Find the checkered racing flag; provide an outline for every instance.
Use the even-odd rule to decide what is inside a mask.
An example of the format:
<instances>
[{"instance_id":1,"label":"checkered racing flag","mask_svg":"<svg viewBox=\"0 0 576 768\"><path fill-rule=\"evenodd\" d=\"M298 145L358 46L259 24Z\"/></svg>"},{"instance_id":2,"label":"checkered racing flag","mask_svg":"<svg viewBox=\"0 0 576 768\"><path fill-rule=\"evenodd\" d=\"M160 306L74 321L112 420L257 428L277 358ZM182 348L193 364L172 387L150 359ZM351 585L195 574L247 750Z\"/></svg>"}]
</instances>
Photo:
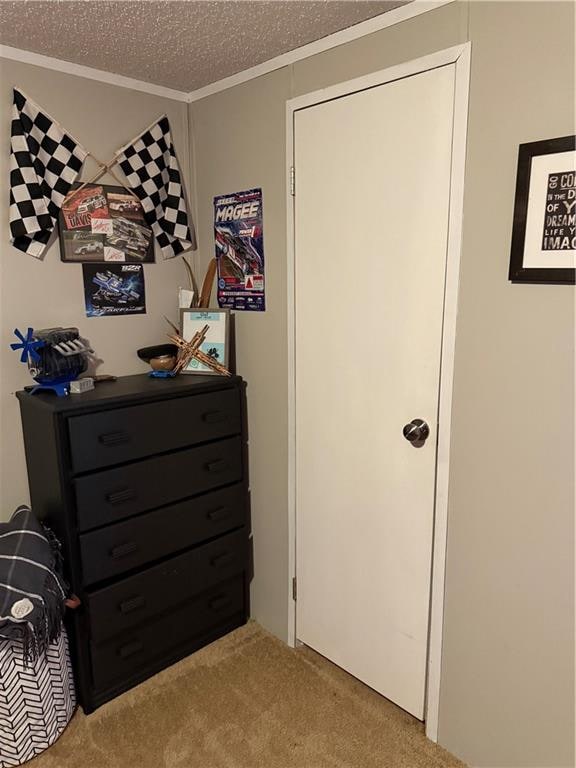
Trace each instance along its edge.
<instances>
[{"instance_id":1,"label":"checkered racing flag","mask_svg":"<svg viewBox=\"0 0 576 768\"><path fill-rule=\"evenodd\" d=\"M187 206L179 167L173 146L168 118L164 115L140 136L118 151L116 159L127 179L129 185L141 202L146 220L151 227L165 259L173 258L183 251L195 246L189 225Z\"/></svg>"},{"instance_id":2,"label":"checkered racing flag","mask_svg":"<svg viewBox=\"0 0 576 768\"><path fill-rule=\"evenodd\" d=\"M37 258L41 257L54 229L62 202L79 175L88 152L63 130L60 125L19 90L14 89L14 94L11 133L10 176L10 242L18 249Z\"/></svg>"}]
</instances>

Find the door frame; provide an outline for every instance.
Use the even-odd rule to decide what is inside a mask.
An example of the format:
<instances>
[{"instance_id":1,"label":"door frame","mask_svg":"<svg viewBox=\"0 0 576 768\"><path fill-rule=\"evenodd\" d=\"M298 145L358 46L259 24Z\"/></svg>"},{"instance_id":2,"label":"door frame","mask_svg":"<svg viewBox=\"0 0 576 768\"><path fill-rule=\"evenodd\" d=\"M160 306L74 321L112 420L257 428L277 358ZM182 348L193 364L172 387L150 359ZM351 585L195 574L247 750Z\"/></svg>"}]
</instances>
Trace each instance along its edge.
<instances>
[{"instance_id":1,"label":"door frame","mask_svg":"<svg viewBox=\"0 0 576 768\"><path fill-rule=\"evenodd\" d=\"M296 346L295 331L295 226L294 197L292 193L294 153L294 114L299 110L440 67L455 64L454 116L447 248L438 414L438 439L436 461L436 477L427 674L425 712L426 734L430 740L437 742L442 651L442 637L444 609L451 422L457 306L461 254L471 46L469 42L289 100L286 104L286 152L287 162L286 185L287 211L288 357L288 531L289 535L288 626L288 644L297 646L296 605L293 594L296 571L296 419L295 361Z\"/></svg>"}]
</instances>

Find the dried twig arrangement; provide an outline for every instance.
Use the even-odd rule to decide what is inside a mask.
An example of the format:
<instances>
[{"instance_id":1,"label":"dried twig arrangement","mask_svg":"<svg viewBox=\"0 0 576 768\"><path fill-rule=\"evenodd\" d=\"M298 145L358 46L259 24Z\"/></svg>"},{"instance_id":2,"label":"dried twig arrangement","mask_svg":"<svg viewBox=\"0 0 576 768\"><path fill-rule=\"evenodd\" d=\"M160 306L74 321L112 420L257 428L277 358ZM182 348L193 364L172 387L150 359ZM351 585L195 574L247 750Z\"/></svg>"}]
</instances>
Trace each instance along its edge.
<instances>
[{"instance_id":1,"label":"dried twig arrangement","mask_svg":"<svg viewBox=\"0 0 576 768\"><path fill-rule=\"evenodd\" d=\"M207 268L200 295L198 302L198 308L208 308L210 305L212 287L217 269L217 262L216 258L212 258Z\"/></svg>"},{"instance_id":2,"label":"dried twig arrangement","mask_svg":"<svg viewBox=\"0 0 576 768\"><path fill-rule=\"evenodd\" d=\"M190 290L194 292L196 298L199 294L198 290L192 269L185 256L183 254L182 258L187 274L189 285Z\"/></svg>"},{"instance_id":3,"label":"dried twig arrangement","mask_svg":"<svg viewBox=\"0 0 576 768\"><path fill-rule=\"evenodd\" d=\"M193 358L204 364L221 375L228 376L232 376L227 368L219 363L210 356L200 350L200 346L204 342L209 326L205 325L200 331L196 332L190 341L187 341L178 334L172 335L168 334L168 338L179 347L178 359L175 367L173 373L178 373L189 364Z\"/></svg>"},{"instance_id":4,"label":"dried twig arrangement","mask_svg":"<svg viewBox=\"0 0 576 768\"><path fill-rule=\"evenodd\" d=\"M180 330L177 325L173 322L165 315L162 316L165 320L171 327L174 330L176 334L180 334Z\"/></svg>"}]
</instances>

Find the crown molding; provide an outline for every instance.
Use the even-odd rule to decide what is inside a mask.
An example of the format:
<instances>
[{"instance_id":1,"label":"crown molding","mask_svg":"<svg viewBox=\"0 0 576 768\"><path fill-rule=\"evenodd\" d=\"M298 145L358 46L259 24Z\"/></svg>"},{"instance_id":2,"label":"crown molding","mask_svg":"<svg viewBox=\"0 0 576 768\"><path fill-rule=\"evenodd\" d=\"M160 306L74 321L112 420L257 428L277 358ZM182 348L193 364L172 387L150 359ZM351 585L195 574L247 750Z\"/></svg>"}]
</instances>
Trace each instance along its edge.
<instances>
[{"instance_id":1,"label":"crown molding","mask_svg":"<svg viewBox=\"0 0 576 768\"><path fill-rule=\"evenodd\" d=\"M312 56L397 24L456 1L454 0L412 0L407 4L396 8L337 32L283 54L250 68L188 93L188 102L192 103L206 97L243 83Z\"/></svg>"},{"instance_id":2,"label":"crown molding","mask_svg":"<svg viewBox=\"0 0 576 768\"><path fill-rule=\"evenodd\" d=\"M93 80L182 102L188 102L189 94L185 92L90 67L28 51L0 44L0 58L7 59Z\"/></svg>"},{"instance_id":3,"label":"crown molding","mask_svg":"<svg viewBox=\"0 0 576 768\"><path fill-rule=\"evenodd\" d=\"M12 60L149 94L185 103L192 103L206 97L243 83L294 63L415 17L456 1L454 0L413 0L407 4L364 21L261 63L257 65L193 91L186 92L40 54L0 44L0 58Z\"/></svg>"}]
</instances>

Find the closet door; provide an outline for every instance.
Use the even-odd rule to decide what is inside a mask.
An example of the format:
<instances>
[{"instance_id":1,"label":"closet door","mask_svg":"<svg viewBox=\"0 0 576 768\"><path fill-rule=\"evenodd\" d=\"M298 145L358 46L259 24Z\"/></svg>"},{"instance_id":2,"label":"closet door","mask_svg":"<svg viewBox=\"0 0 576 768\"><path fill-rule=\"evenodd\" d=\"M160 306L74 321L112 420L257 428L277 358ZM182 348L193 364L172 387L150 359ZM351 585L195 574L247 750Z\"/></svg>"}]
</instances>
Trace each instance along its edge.
<instances>
[{"instance_id":1,"label":"closet door","mask_svg":"<svg viewBox=\"0 0 576 768\"><path fill-rule=\"evenodd\" d=\"M295 120L296 513L297 517L297 637L420 719L424 712L432 553L438 404L452 146L455 66L446 66L296 111Z\"/></svg>"}]
</instances>

